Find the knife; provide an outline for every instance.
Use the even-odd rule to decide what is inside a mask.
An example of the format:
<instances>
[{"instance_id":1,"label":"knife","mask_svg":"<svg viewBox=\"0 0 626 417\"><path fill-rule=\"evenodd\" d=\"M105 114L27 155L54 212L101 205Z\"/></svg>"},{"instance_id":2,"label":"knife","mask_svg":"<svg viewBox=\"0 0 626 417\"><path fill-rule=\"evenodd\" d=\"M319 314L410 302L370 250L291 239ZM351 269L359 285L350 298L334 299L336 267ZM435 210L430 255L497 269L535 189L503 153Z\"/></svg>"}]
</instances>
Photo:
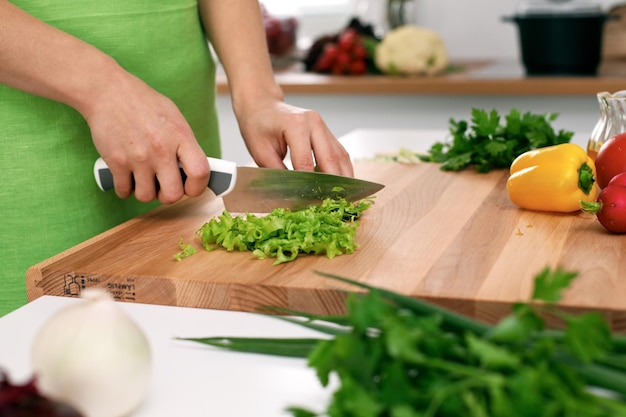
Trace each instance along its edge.
<instances>
[{"instance_id":1,"label":"knife","mask_svg":"<svg viewBox=\"0 0 626 417\"><path fill-rule=\"evenodd\" d=\"M218 197L223 197L226 210L236 213L266 213L278 208L296 210L319 204L327 198L342 198L353 202L372 195L382 189L384 185L355 178L316 172L242 166L230 161L207 157L211 170L208 186ZM114 188L112 173L102 158L98 158L94 165L94 175L99 188L104 191ZM184 182L186 176L181 167L181 173Z\"/></svg>"}]
</instances>

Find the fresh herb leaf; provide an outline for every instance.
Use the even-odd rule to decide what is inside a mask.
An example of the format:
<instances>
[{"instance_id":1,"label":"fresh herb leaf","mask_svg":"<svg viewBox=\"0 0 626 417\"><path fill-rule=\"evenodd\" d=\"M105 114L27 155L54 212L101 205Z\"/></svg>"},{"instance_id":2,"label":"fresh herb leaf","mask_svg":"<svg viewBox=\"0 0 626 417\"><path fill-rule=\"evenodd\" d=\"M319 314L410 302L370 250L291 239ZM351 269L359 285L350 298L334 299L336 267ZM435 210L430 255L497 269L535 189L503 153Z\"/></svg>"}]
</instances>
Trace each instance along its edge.
<instances>
[{"instance_id":1,"label":"fresh herb leaf","mask_svg":"<svg viewBox=\"0 0 626 417\"><path fill-rule=\"evenodd\" d=\"M262 338L240 338L232 337L228 338L220 337L205 337L203 338L175 338L178 340L194 342L215 347L228 349L234 351L251 353L268 354L279 356L296 357L305 357L313 350L320 340L315 338L309 339L302 338L288 339Z\"/></svg>"},{"instance_id":2,"label":"fresh herb leaf","mask_svg":"<svg viewBox=\"0 0 626 417\"><path fill-rule=\"evenodd\" d=\"M532 300L540 300L548 302L558 302L562 297L562 291L566 289L577 275L575 272L567 272L559 268L552 272L549 268L545 268L536 276L534 290L532 296Z\"/></svg>"},{"instance_id":3,"label":"fresh herb leaf","mask_svg":"<svg viewBox=\"0 0 626 417\"><path fill-rule=\"evenodd\" d=\"M181 250L181 251L174 255L175 260L180 262L181 260L194 254L197 252L197 249L195 248L190 244L185 244L182 237L181 237L179 242L179 246Z\"/></svg>"},{"instance_id":4,"label":"fresh herb leaf","mask_svg":"<svg viewBox=\"0 0 626 417\"><path fill-rule=\"evenodd\" d=\"M497 342L511 344L520 344L529 339L531 335L544 329L544 321L530 305L523 303L515 303L512 309L512 313L499 321L491 330L488 335L489 339Z\"/></svg>"},{"instance_id":5,"label":"fresh herb leaf","mask_svg":"<svg viewBox=\"0 0 626 417\"><path fill-rule=\"evenodd\" d=\"M297 407L291 407L287 408L288 413L289 412L295 417L316 417L318 414L314 412L304 409Z\"/></svg>"},{"instance_id":6,"label":"fresh herb leaf","mask_svg":"<svg viewBox=\"0 0 626 417\"><path fill-rule=\"evenodd\" d=\"M516 369L520 364L520 359L515 355L508 348L480 338L470 333L466 337L468 349L479 361L483 366L489 369Z\"/></svg>"},{"instance_id":7,"label":"fresh herb leaf","mask_svg":"<svg viewBox=\"0 0 626 417\"><path fill-rule=\"evenodd\" d=\"M529 150L569 142L573 136L573 132L562 130L555 132L552 126L557 117L557 113L545 114L522 113L516 109L512 109L504 118L504 125L500 114L495 110L487 111L475 108L471 112L471 123L461 120L450 119L449 124L450 141L444 142L437 142L432 145L427 155L419 155L421 161L442 163L441 169L449 171L459 171L473 166L476 171L485 173L495 169L508 168L516 157Z\"/></svg>"},{"instance_id":8,"label":"fresh herb leaf","mask_svg":"<svg viewBox=\"0 0 626 417\"><path fill-rule=\"evenodd\" d=\"M466 152L452 156L446 156L447 159L443 163L441 167L442 170L453 171L458 171L463 169L470 164L473 160L473 152Z\"/></svg>"},{"instance_id":9,"label":"fresh herb leaf","mask_svg":"<svg viewBox=\"0 0 626 417\"><path fill-rule=\"evenodd\" d=\"M477 136L483 136L487 137L495 135L498 133L500 125L500 117L497 111L493 110L489 113L483 110L475 109L472 112L472 118L473 128Z\"/></svg>"},{"instance_id":10,"label":"fresh herb leaf","mask_svg":"<svg viewBox=\"0 0 626 417\"><path fill-rule=\"evenodd\" d=\"M579 359L585 363L589 363L596 359L603 357L611 347L611 334L610 329L605 319L597 313L586 313L579 315L566 315L565 318L567 325L565 333L565 342L568 349Z\"/></svg>"}]
</instances>

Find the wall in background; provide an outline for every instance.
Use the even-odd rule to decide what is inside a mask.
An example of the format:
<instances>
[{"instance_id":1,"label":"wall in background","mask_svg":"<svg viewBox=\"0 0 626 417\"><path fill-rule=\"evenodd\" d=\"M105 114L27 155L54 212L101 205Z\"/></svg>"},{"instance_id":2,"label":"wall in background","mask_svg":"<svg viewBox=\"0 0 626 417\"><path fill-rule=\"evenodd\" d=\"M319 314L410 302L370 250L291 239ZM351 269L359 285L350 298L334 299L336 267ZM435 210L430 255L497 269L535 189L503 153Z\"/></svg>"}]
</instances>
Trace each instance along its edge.
<instances>
[{"instance_id":1,"label":"wall in background","mask_svg":"<svg viewBox=\"0 0 626 417\"><path fill-rule=\"evenodd\" d=\"M519 52L516 28L514 24L502 21L503 17L513 15L520 0L415 0L415 23L436 30L444 39L452 57L456 59L499 58L517 58ZM346 23L350 15L364 9L364 4L369 3L371 10L384 10L385 0L261 0L267 3L269 9L275 13L283 15L296 15L300 21L300 34L305 44L312 38L321 34L335 32ZM606 10L617 3L623 3L623 0L587 0L593 4L598 4Z\"/></svg>"},{"instance_id":2,"label":"wall in background","mask_svg":"<svg viewBox=\"0 0 626 417\"><path fill-rule=\"evenodd\" d=\"M519 52L516 28L513 24L502 20L503 16L511 16L514 12L517 2L512 0L474 0L470 1L454 0L418 0L416 16L416 23L421 26L427 27L439 33L444 39L452 59L499 58L517 58Z\"/></svg>"},{"instance_id":3,"label":"wall in background","mask_svg":"<svg viewBox=\"0 0 626 417\"><path fill-rule=\"evenodd\" d=\"M503 21L503 17L512 16L521 0L416 0L417 4L416 13L416 23L431 28L442 35L452 57L460 59L485 58L517 58L519 53L517 29L513 23ZM622 1L610 0L589 0L589 3L600 5L604 10L608 10L611 6Z\"/></svg>"}]
</instances>

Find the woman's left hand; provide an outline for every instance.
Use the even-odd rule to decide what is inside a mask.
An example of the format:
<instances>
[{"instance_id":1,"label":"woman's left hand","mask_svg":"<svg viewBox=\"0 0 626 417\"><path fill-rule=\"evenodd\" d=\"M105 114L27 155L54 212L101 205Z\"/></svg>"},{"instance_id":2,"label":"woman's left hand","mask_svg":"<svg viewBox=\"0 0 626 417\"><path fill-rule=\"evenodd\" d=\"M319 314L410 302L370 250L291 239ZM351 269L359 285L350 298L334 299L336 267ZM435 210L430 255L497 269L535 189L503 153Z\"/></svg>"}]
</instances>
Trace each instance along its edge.
<instances>
[{"instance_id":1,"label":"woman's left hand","mask_svg":"<svg viewBox=\"0 0 626 417\"><path fill-rule=\"evenodd\" d=\"M207 33L227 76L234 111L247 148L256 163L261 167L285 168L284 159L289 151L293 168L297 170L313 171L316 167L323 172L353 177L353 168L349 155L329 129L317 112L285 104L282 90L275 79L269 55L261 8L257 0L232 0L227 2L216 0L199 0L200 15Z\"/></svg>"},{"instance_id":2,"label":"woman's left hand","mask_svg":"<svg viewBox=\"0 0 626 417\"><path fill-rule=\"evenodd\" d=\"M347 176L354 176L353 167L348 153L329 129L318 112L289 105L281 100L269 99L265 102L258 102L251 108L247 108L238 115L239 125L248 150L258 166L276 168L286 168L283 162L288 150L294 170L312 171L316 168L326 173Z\"/></svg>"}]
</instances>

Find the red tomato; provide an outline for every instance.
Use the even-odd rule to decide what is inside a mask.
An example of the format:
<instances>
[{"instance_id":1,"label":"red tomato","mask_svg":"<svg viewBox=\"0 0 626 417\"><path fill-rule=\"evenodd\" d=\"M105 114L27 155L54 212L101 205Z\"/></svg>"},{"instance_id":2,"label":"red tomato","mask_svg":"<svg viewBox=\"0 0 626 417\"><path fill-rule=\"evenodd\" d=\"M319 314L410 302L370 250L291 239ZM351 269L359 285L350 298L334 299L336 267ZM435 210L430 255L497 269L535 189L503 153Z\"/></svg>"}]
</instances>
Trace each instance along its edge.
<instances>
[{"instance_id":1,"label":"red tomato","mask_svg":"<svg viewBox=\"0 0 626 417\"><path fill-rule=\"evenodd\" d=\"M338 75L342 75L347 73L349 69L350 62L350 58L348 54L342 51L340 51L337 55L333 68L333 73Z\"/></svg>"},{"instance_id":2,"label":"red tomato","mask_svg":"<svg viewBox=\"0 0 626 417\"><path fill-rule=\"evenodd\" d=\"M368 52L364 45L357 43L354 47L352 53L352 54L355 59L363 60L367 59L368 55Z\"/></svg>"},{"instance_id":3,"label":"red tomato","mask_svg":"<svg viewBox=\"0 0 626 417\"><path fill-rule=\"evenodd\" d=\"M600 209L596 214L599 221L607 230L616 233L626 233L626 171L613 177L606 188L602 189L597 199L600 204Z\"/></svg>"},{"instance_id":4,"label":"red tomato","mask_svg":"<svg viewBox=\"0 0 626 417\"><path fill-rule=\"evenodd\" d=\"M358 39L358 33L353 29L349 28L341 33L337 42L340 50L348 52L352 50L357 43Z\"/></svg>"},{"instance_id":5,"label":"red tomato","mask_svg":"<svg viewBox=\"0 0 626 417\"><path fill-rule=\"evenodd\" d=\"M611 186L626 187L626 172L622 172L612 177L607 186Z\"/></svg>"},{"instance_id":6,"label":"red tomato","mask_svg":"<svg viewBox=\"0 0 626 417\"><path fill-rule=\"evenodd\" d=\"M605 142L601 147L598 153L595 161L596 171L596 178L598 186L602 189L606 187L611 179L616 175L622 172L626 172L626 132L614 136Z\"/></svg>"},{"instance_id":7,"label":"red tomato","mask_svg":"<svg viewBox=\"0 0 626 417\"><path fill-rule=\"evenodd\" d=\"M367 69L367 64L362 60L358 60L350 63L350 74L355 75L361 75L366 73Z\"/></svg>"}]
</instances>

